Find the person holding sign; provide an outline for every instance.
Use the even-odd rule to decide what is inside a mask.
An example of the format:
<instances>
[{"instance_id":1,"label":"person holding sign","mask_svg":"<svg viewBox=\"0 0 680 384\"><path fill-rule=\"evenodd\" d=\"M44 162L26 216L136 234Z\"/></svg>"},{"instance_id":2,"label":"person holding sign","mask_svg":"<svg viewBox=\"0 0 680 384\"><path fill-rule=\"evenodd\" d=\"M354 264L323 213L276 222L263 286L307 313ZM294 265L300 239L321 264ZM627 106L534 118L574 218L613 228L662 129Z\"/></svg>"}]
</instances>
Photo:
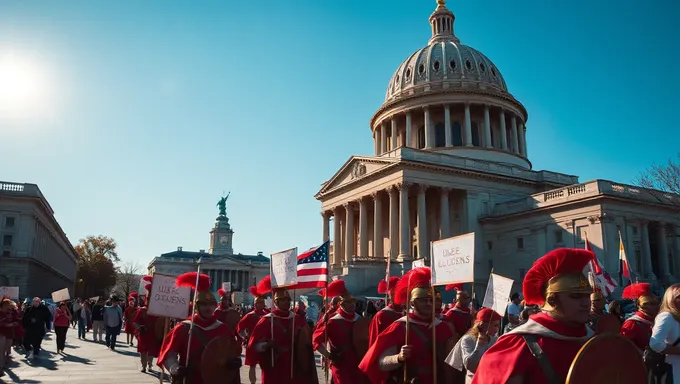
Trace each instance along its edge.
<instances>
[{"instance_id":1,"label":"person holding sign","mask_svg":"<svg viewBox=\"0 0 680 384\"><path fill-rule=\"evenodd\" d=\"M363 318L356 313L356 300L346 288L344 280L335 280L328 285L326 293L329 297L339 297L339 307L335 315L329 318L327 322L320 324L315 331L312 339L314 348L325 358L330 360L334 384L368 384L368 378L359 370L358 365L368 347L368 340L365 339L366 345L357 346L352 337L362 333L368 336L369 319Z\"/></svg>"},{"instance_id":2,"label":"person holding sign","mask_svg":"<svg viewBox=\"0 0 680 384\"><path fill-rule=\"evenodd\" d=\"M502 316L490 308L484 308L476 314L475 322L471 329L461 338L450 353L446 360L447 364L460 371L466 370L465 384L470 384L472 381L480 360L488 348L494 345L498 337L496 336L500 328L500 324Z\"/></svg>"},{"instance_id":3,"label":"person holding sign","mask_svg":"<svg viewBox=\"0 0 680 384\"><path fill-rule=\"evenodd\" d=\"M433 355L432 342L438 351L447 345L450 340L456 337L451 328L439 319L434 320L436 339L433 341L433 299L431 281L431 271L429 267L420 267L410 271L401 278L397 285L395 292L394 303L404 305L409 303L413 311L397 320L378 336L375 342L371 346L359 365L359 369L364 372L372 384L386 384L394 381L399 382L406 376L408 383L415 379L419 383L427 384L435 382L440 383L450 382L443 376L444 364L444 359L448 353ZM434 359L438 360L438 373L433 372Z\"/></svg>"},{"instance_id":4,"label":"person holding sign","mask_svg":"<svg viewBox=\"0 0 680 384\"><path fill-rule=\"evenodd\" d=\"M273 291L273 302L275 306L272 311L261 318L253 329L246 350L246 360L255 364L260 364L263 384L318 384L318 376L312 371L315 367L309 328L305 321L291 311L291 298L287 288L272 288L271 276L266 276L257 284L257 292L261 296ZM302 361L301 355L307 356L312 361ZM302 341L300 336L305 336L310 339Z\"/></svg>"},{"instance_id":5,"label":"person holding sign","mask_svg":"<svg viewBox=\"0 0 680 384\"><path fill-rule=\"evenodd\" d=\"M543 312L532 316L527 322L500 337L496 343L483 355L472 381L473 384L535 384L564 383L573 361L582 346L594 334L587 325L590 318L590 296L592 289L583 271L593 256L592 252L584 249L572 249L562 248L551 251L536 261L526 275L523 282L523 294L527 304L536 304L541 306Z\"/></svg>"},{"instance_id":6,"label":"person holding sign","mask_svg":"<svg viewBox=\"0 0 680 384\"><path fill-rule=\"evenodd\" d=\"M393 276L386 282L383 278L378 285L378 294L388 294L392 301L382 309L373 317L369 330L369 345L373 344L377 339L378 335L398 319L404 316L404 306L400 304L396 304L394 300L395 296L394 293L400 278Z\"/></svg>"},{"instance_id":7,"label":"person holding sign","mask_svg":"<svg viewBox=\"0 0 680 384\"><path fill-rule=\"evenodd\" d=\"M162 341L156 335L155 329L158 318L157 316L147 313L147 307L142 299L131 323L137 334L137 350L140 355L140 358L142 367L141 372L152 371L153 358L159 356Z\"/></svg>"},{"instance_id":8,"label":"person holding sign","mask_svg":"<svg viewBox=\"0 0 680 384\"><path fill-rule=\"evenodd\" d=\"M238 346L236 339L229 327L214 318L214 312L217 306L217 302L210 290L210 279L208 275L189 272L177 277L176 282L177 287L189 287L195 290L195 311L190 320L183 321L178 324L169 332L164 340L156 365L164 367L171 373L173 383L182 383L186 377L188 383L197 384L208 383L203 379L204 375L201 368L206 365L204 360L222 359L226 357L226 365L221 366L225 384L236 384L240 382L238 371L241 365L240 350L236 352L236 357L232 356L231 350L227 348L229 354L224 356L218 356L211 354L213 343L221 344L223 340L227 340L227 344Z\"/></svg>"},{"instance_id":9,"label":"person holding sign","mask_svg":"<svg viewBox=\"0 0 680 384\"><path fill-rule=\"evenodd\" d=\"M458 335L463 335L472 327L472 318L470 306L471 299L469 294L463 288L463 284L450 284L445 287L446 291L454 290L457 292L454 307L449 310L445 315L446 319L453 324Z\"/></svg>"},{"instance_id":10,"label":"person holding sign","mask_svg":"<svg viewBox=\"0 0 680 384\"><path fill-rule=\"evenodd\" d=\"M254 310L243 316L239 322L236 329L237 334L244 340L244 346L248 345L249 338L252 333L255 326L263 316L267 314L265 310L265 301L263 296L258 293L256 286L252 286L248 288L254 299ZM249 366L249 379L251 384L256 384L256 373L255 368L257 364L250 359L251 356L246 355L244 364Z\"/></svg>"},{"instance_id":11,"label":"person holding sign","mask_svg":"<svg viewBox=\"0 0 680 384\"><path fill-rule=\"evenodd\" d=\"M641 352L645 350L649 343L651 337L654 320L659 311L660 306L658 298L651 293L651 288L650 283L640 283L630 285L624 288L622 298L635 300L638 309L633 316L629 317L624 323L619 334L629 339L639 348Z\"/></svg>"}]
</instances>

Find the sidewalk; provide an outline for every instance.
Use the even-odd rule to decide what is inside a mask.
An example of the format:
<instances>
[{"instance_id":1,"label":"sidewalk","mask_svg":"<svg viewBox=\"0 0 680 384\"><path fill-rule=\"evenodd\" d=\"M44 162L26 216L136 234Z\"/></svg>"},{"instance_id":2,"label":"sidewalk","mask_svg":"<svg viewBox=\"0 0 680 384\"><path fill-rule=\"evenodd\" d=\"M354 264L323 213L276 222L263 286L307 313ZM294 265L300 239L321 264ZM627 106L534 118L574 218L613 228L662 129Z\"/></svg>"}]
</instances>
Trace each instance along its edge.
<instances>
[{"instance_id":1,"label":"sidewalk","mask_svg":"<svg viewBox=\"0 0 680 384\"><path fill-rule=\"evenodd\" d=\"M42 345L43 349L38 357L32 361L28 361L24 355L19 355L14 350L4 377L0 378L0 383L72 383L105 384L109 383L140 384L146 384L159 383L159 376L160 368L156 367L152 373L140 373L141 367L135 347L125 346L120 340L125 341L125 333L119 336L116 351L111 351L103 344L78 339L76 330L71 328L68 333L66 347L64 355L56 354L55 333L48 333ZM241 370L241 383L249 384L248 375L248 367L243 366ZM324 382L324 375L322 370L317 367L320 384ZM258 367L257 372L258 379L257 384L261 383ZM163 383L169 383L167 376ZM88 333L87 337L92 337L92 333Z\"/></svg>"}]
</instances>

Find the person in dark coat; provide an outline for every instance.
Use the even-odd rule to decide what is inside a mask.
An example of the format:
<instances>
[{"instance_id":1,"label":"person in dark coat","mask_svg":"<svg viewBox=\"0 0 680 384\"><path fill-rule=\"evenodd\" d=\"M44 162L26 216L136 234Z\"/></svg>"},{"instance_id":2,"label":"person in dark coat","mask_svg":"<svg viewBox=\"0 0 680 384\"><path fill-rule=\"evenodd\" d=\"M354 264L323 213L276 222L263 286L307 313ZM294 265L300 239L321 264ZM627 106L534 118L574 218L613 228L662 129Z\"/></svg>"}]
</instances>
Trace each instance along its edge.
<instances>
[{"instance_id":1,"label":"person in dark coat","mask_svg":"<svg viewBox=\"0 0 680 384\"><path fill-rule=\"evenodd\" d=\"M52 319L51 311L42 303L40 298L34 297L31 306L28 306L25 311L22 319L22 323L25 329L24 346L28 353L27 358L32 358L39 355L41 348L41 344L46 332L50 330L50 326Z\"/></svg>"}]
</instances>

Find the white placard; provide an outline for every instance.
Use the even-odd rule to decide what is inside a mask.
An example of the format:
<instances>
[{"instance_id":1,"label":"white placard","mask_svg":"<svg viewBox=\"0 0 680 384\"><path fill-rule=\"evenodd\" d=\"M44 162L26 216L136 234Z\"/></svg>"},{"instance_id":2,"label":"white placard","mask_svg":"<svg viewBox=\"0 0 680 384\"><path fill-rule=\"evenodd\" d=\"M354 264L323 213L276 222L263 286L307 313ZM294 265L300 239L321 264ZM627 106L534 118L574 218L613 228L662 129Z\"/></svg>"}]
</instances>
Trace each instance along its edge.
<instances>
[{"instance_id":1,"label":"white placard","mask_svg":"<svg viewBox=\"0 0 680 384\"><path fill-rule=\"evenodd\" d=\"M221 284L221 288L226 292L231 292L231 282L222 282Z\"/></svg>"},{"instance_id":2,"label":"white placard","mask_svg":"<svg viewBox=\"0 0 680 384\"><path fill-rule=\"evenodd\" d=\"M11 299L19 299L19 287L0 287L0 298L5 297L7 297Z\"/></svg>"},{"instance_id":3,"label":"white placard","mask_svg":"<svg viewBox=\"0 0 680 384\"><path fill-rule=\"evenodd\" d=\"M138 291L139 296L144 296L148 294L148 293L145 288L146 285L150 282L143 280L144 276L141 278L140 277L140 282L139 286Z\"/></svg>"},{"instance_id":4,"label":"white placard","mask_svg":"<svg viewBox=\"0 0 680 384\"><path fill-rule=\"evenodd\" d=\"M148 296L148 313L156 316L180 319L186 319L189 314L190 295L191 289L187 287L176 287L176 276L165 275L154 273L151 291Z\"/></svg>"},{"instance_id":5,"label":"white placard","mask_svg":"<svg viewBox=\"0 0 680 384\"><path fill-rule=\"evenodd\" d=\"M273 309L273 301L271 297L267 297L265 300L265 307L268 308Z\"/></svg>"},{"instance_id":6,"label":"white placard","mask_svg":"<svg viewBox=\"0 0 680 384\"><path fill-rule=\"evenodd\" d=\"M293 286L293 285L297 284L297 248L294 248L271 255L271 278L272 288Z\"/></svg>"},{"instance_id":7,"label":"white placard","mask_svg":"<svg viewBox=\"0 0 680 384\"><path fill-rule=\"evenodd\" d=\"M426 267L424 258L422 259L417 259L412 262L412 268Z\"/></svg>"},{"instance_id":8,"label":"white placard","mask_svg":"<svg viewBox=\"0 0 680 384\"><path fill-rule=\"evenodd\" d=\"M51 295L54 302L54 303L58 303L62 301L65 301L70 300L70 295L67 287L63 289L59 290L52 293Z\"/></svg>"},{"instance_id":9,"label":"white placard","mask_svg":"<svg viewBox=\"0 0 680 384\"><path fill-rule=\"evenodd\" d=\"M433 242L431 245L432 263L431 261L432 275L432 285L439 285L474 282L474 263L475 235L474 232Z\"/></svg>"},{"instance_id":10,"label":"white placard","mask_svg":"<svg viewBox=\"0 0 680 384\"><path fill-rule=\"evenodd\" d=\"M514 280L492 273L490 276L482 306L482 307L491 308L502 316L504 315L507 307L513 286Z\"/></svg>"}]
</instances>

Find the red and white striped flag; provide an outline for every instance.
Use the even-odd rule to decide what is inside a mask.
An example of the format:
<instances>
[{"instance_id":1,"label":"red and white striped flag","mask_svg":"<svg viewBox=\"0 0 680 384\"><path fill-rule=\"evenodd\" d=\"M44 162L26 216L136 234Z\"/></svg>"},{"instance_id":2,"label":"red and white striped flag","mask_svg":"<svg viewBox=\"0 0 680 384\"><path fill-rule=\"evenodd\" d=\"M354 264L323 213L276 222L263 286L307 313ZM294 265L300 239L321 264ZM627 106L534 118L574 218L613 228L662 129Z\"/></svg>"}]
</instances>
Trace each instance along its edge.
<instances>
[{"instance_id":1,"label":"red and white striped flag","mask_svg":"<svg viewBox=\"0 0 680 384\"><path fill-rule=\"evenodd\" d=\"M598 259L591 246L588 240L586 234L585 241L585 248L593 253L593 258L590 263L590 268L592 272L595 283L598 288L600 288L605 295L610 295L615 289L618 286L611 276L607 273Z\"/></svg>"},{"instance_id":2,"label":"red and white striped flag","mask_svg":"<svg viewBox=\"0 0 680 384\"><path fill-rule=\"evenodd\" d=\"M622 241L621 234L619 233L620 242L619 251L619 258L621 265L621 271L623 276L630 280L631 280L631 274L630 267L628 262L624 245Z\"/></svg>"},{"instance_id":3,"label":"red and white striped flag","mask_svg":"<svg viewBox=\"0 0 680 384\"><path fill-rule=\"evenodd\" d=\"M295 287L296 289L317 288L325 288L327 284L328 274L328 259L329 241L327 241L319 247L313 248L297 257L297 270L298 282Z\"/></svg>"}]
</instances>

